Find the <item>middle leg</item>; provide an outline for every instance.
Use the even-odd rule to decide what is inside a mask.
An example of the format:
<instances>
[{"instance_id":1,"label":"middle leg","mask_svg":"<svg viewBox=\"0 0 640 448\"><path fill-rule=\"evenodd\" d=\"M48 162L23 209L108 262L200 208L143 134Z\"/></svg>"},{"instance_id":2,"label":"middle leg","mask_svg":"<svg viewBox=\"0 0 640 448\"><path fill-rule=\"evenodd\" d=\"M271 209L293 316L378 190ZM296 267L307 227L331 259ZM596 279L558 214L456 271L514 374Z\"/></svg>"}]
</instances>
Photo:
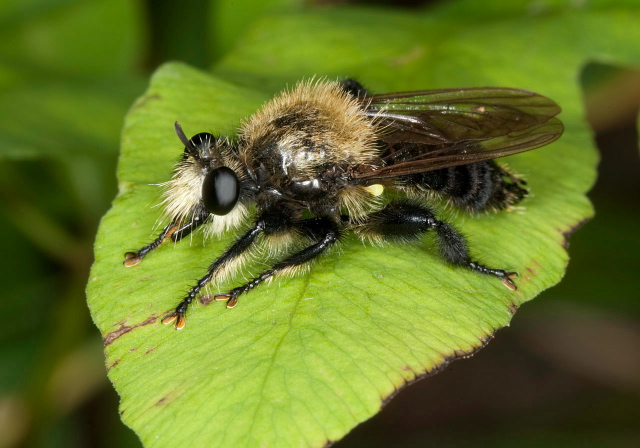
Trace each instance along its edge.
<instances>
[{"instance_id":1,"label":"middle leg","mask_svg":"<svg viewBox=\"0 0 640 448\"><path fill-rule=\"evenodd\" d=\"M227 307L232 308L236 306L240 295L250 291L261 283L277 275L295 272L307 263L324 253L337 242L340 236L341 232L339 225L330 218L318 217L301 220L294 224L294 228L309 238L317 242L287 257L270 268L264 271L249 282L226 293L216 295L215 300L227 301Z\"/></svg>"}]
</instances>

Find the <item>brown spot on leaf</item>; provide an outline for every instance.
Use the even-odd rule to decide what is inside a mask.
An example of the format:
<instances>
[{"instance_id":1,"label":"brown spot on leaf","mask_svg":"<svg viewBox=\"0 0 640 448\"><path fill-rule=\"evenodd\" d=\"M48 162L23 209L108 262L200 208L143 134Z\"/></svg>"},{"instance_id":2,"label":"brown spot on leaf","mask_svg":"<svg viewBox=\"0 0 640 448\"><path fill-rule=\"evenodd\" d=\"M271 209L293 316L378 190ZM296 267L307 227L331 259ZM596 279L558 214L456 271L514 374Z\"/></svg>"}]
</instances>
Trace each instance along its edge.
<instances>
[{"instance_id":1,"label":"brown spot on leaf","mask_svg":"<svg viewBox=\"0 0 640 448\"><path fill-rule=\"evenodd\" d=\"M145 352L145 356L146 355L152 352L157 348L155 347L153 347L151 348Z\"/></svg>"},{"instance_id":2,"label":"brown spot on leaf","mask_svg":"<svg viewBox=\"0 0 640 448\"><path fill-rule=\"evenodd\" d=\"M197 297L200 304L205 305L209 305L213 300L214 302L215 295L213 294L205 294Z\"/></svg>"},{"instance_id":3,"label":"brown spot on leaf","mask_svg":"<svg viewBox=\"0 0 640 448\"><path fill-rule=\"evenodd\" d=\"M175 391L171 392L160 399L153 405L155 406L161 406L169 404L177 398L177 395Z\"/></svg>"},{"instance_id":4,"label":"brown spot on leaf","mask_svg":"<svg viewBox=\"0 0 640 448\"><path fill-rule=\"evenodd\" d=\"M117 366L121 360L122 359L117 359L116 361L111 364L111 365L107 367L107 371L109 371L113 368Z\"/></svg>"},{"instance_id":5,"label":"brown spot on leaf","mask_svg":"<svg viewBox=\"0 0 640 448\"><path fill-rule=\"evenodd\" d=\"M131 110L135 110L143 107L147 105L147 103L154 101L161 100L162 96L158 94L150 94L152 95L147 95L138 100L133 106Z\"/></svg>"},{"instance_id":6,"label":"brown spot on leaf","mask_svg":"<svg viewBox=\"0 0 640 448\"><path fill-rule=\"evenodd\" d=\"M109 333L103 338L103 342L104 346L108 346L114 341L121 336L139 327L151 324L156 322L157 318L155 315L153 315L141 323L129 326L125 325L126 320L121 323L119 328Z\"/></svg>"},{"instance_id":7,"label":"brown spot on leaf","mask_svg":"<svg viewBox=\"0 0 640 448\"><path fill-rule=\"evenodd\" d=\"M512 303L508 306L508 307L512 315L515 314L518 309L518 306L516 304Z\"/></svg>"},{"instance_id":8,"label":"brown spot on leaf","mask_svg":"<svg viewBox=\"0 0 640 448\"><path fill-rule=\"evenodd\" d=\"M531 274L536 275L537 273L538 272L534 269L528 266L525 266L525 267Z\"/></svg>"}]
</instances>

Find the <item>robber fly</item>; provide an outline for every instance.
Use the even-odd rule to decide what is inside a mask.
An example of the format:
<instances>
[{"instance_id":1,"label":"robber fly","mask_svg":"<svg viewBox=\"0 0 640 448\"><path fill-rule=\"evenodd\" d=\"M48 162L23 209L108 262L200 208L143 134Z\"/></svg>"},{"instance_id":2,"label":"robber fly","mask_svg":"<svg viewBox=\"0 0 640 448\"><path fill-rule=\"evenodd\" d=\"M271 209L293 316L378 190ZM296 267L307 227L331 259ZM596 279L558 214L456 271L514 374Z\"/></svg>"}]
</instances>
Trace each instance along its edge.
<instances>
[{"instance_id":1,"label":"robber fly","mask_svg":"<svg viewBox=\"0 0 640 448\"><path fill-rule=\"evenodd\" d=\"M276 276L299 274L309 269L312 261L336 245L345 233L351 231L364 240L373 243L414 240L433 229L442 256L448 263L500 279L507 288L516 290L515 273L486 266L471 259L465 238L450 224L438 218L428 201L434 196L450 201L453 205L470 212L509 209L528 193L521 178L493 160L546 145L561 137L563 125L555 116L561 111L554 101L532 92L507 88L471 88L372 94L354 80L337 81L305 81L278 95L241 124L237 140L201 132L188 139L177 122L174 128L185 149L170 181L165 184L164 209L170 221L155 240L137 251L125 253L125 266L133 266L168 239L176 243L201 226L212 236L242 227L242 233L209 267L207 272L162 322L184 329L186 310L207 285L229 278L256 255L255 246L269 245L278 250L280 260L248 282L212 298L225 301L228 308L236 307L239 297Z\"/></svg>"}]
</instances>

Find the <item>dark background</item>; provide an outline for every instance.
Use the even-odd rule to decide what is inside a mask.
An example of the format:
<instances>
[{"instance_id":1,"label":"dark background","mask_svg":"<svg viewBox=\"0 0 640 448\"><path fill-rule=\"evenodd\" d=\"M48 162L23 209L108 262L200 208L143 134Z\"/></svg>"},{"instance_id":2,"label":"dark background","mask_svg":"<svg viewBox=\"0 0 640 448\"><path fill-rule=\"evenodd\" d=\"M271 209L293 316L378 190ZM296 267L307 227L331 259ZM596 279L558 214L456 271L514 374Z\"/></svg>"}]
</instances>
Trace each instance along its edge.
<instances>
[{"instance_id":1,"label":"dark background","mask_svg":"<svg viewBox=\"0 0 640 448\"><path fill-rule=\"evenodd\" d=\"M203 30L211 29L206 11L213 3L201 0L136 2L142 20L140 56L134 65L101 78L81 68L77 72L42 66L4 51L0 56L0 121L12 126L0 126L0 146L5 146L0 159L0 272L3 288L0 310L5 321L0 328L0 448L17 446L114 447L140 446L136 436L118 420L117 396L106 377L99 333L92 324L84 300L84 288L92 258L92 243L99 220L116 192L115 171L119 132L127 107L144 91L149 74L163 61L177 59L205 69L233 45L229 38L203 38ZM590 63L581 74L585 108L602 156L598 181L590 195L598 215L570 238L571 261L564 281L518 311L510 328L499 331L493 341L473 358L452 363L441 374L422 380L398 394L376 417L364 423L335 445L339 447L502 446L573 446L640 447L640 295L637 291L640 245L637 227L640 216L640 168L637 121L640 98L640 71ZM38 110L37 90L53 83L57 86L88 86L118 92L112 97L114 118L101 139L78 142L76 133L72 144L83 148L82 154L31 155L29 148L38 147L39 138L53 138L53 144L65 145L65 129L53 121L19 122L25 109ZM15 11L0 18L5 33L28 30L36 34L43 16L57 13L80 2L51 0L35 2L11 2ZM435 2L383 1L372 2L318 1L313 3L366 3L411 8ZM15 82L2 71L9 66L23 77ZM310 2L275 1L276 6L304 5ZM23 134L8 132L22 125L26 126ZM33 104L26 102L28 92L36 94Z\"/></svg>"}]
</instances>

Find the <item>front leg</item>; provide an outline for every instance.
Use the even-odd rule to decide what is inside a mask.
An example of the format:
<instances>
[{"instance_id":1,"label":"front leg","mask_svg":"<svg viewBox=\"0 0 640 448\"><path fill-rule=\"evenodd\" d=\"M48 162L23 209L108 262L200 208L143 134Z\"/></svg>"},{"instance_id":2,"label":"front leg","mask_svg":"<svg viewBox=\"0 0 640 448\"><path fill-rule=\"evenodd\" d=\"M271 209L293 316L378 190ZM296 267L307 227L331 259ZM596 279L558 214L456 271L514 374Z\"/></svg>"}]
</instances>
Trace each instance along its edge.
<instances>
[{"instance_id":1,"label":"front leg","mask_svg":"<svg viewBox=\"0 0 640 448\"><path fill-rule=\"evenodd\" d=\"M317 242L293 254L281 261L277 263L271 268L266 270L249 282L226 293L215 295L215 300L227 301L227 307L232 308L236 306L240 295L251 290L263 282L279 274L288 273L292 274L299 270L304 265L325 252L338 241L341 232L337 224L332 220L328 218L311 218L300 221L295 224L295 228L306 234L310 237L317 240Z\"/></svg>"},{"instance_id":2,"label":"front leg","mask_svg":"<svg viewBox=\"0 0 640 448\"><path fill-rule=\"evenodd\" d=\"M274 207L272 210L262 213L254 225L209 266L207 274L200 279L189 291L186 297L179 303L174 312L164 317L161 321L165 324L172 324L175 320L175 328L180 329L184 328L186 322L185 315L189 306L204 287L216 277L221 271L238 262L241 258L253 244L258 236L263 233L269 235L284 232L290 230L292 223L292 211L285 207L279 208Z\"/></svg>"},{"instance_id":3,"label":"front leg","mask_svg":"<svg viewBox=\"0 0 640 448\"><path fill-rule=\"evenodd\" d=\"M123 263L125 267L132 267L140 263L146 255L157 248L168 239L172 236L174 232L178 229L179 225L177 221L173 221L162 230L157 238L150 243L144 246L140 249L134 252L129 252L125 253L125 259Z\"/></svg>"},{"instance_id":4,"label":"front leg","mask_svg":"<svg viewBox=\"0 0 640 448\"><path fill-rule=\"evenodd\" d=\"M145 256L165 242L170 239L175 243L187 236L206 221L209 215L205 209L193 215L186 223L180 219L175 219L163 229L157 238L137 251L125 253L125 259L123 263L125 267L131 267L140 263Z\"/></svg>"}]
</instances>

